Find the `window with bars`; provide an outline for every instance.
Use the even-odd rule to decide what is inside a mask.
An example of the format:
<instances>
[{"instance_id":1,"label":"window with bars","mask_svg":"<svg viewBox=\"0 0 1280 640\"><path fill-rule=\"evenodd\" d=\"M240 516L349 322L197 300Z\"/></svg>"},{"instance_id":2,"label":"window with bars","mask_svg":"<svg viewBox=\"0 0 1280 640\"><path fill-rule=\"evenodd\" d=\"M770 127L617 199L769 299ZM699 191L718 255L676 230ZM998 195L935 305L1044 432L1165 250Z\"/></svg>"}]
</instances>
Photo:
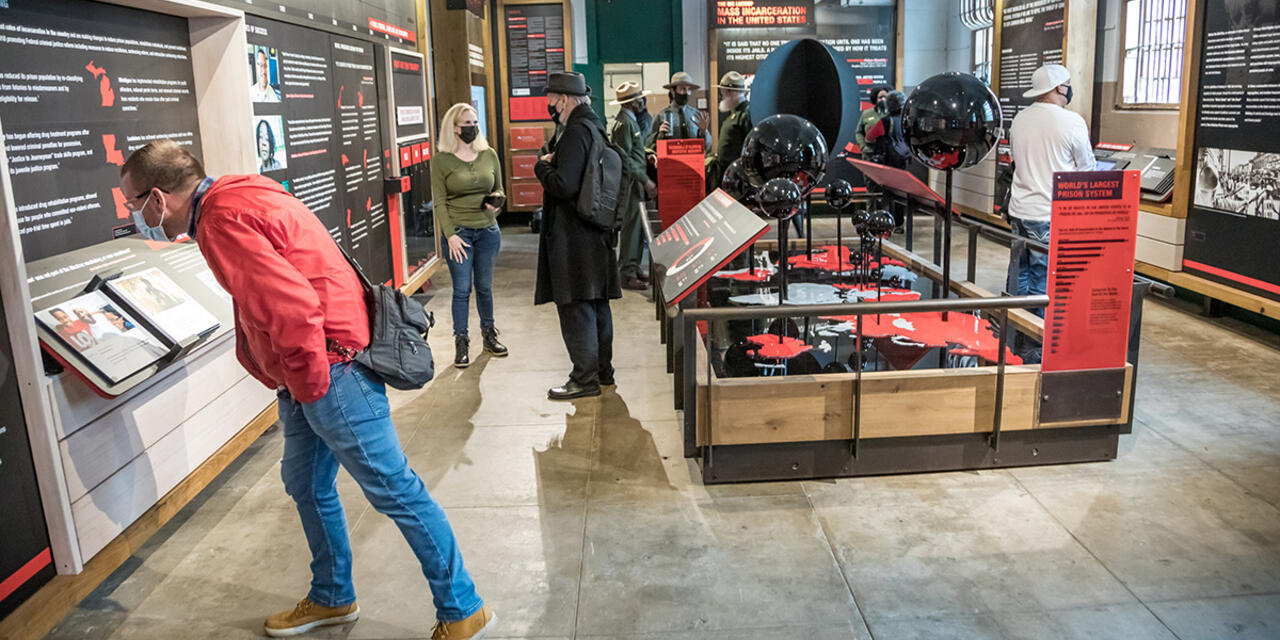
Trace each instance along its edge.
<instances>
[{"instance_id":1,"label":"window with bars","mask_svg":"<svg viewBox=\"0 0 1280 640\"><path fill-rule=\"evenodd\" d=\"M991 79L993 26L973 30L973 45L972 74L984 82L989 84Z\"/></svg>"},{"instance_id":2,"label":"window with bars","mask_svg":"<svg viewBox=\"0 0 1280 640\"><path fill-rule=\"evenodd\" d=\"M1176 108L1180 100L1182 65L1187 0L1126 0L1124 7L1124 44L1122 64L1122 81L1121 102L1126 105L1154 106Z\"/></svg>"}]
</instances>

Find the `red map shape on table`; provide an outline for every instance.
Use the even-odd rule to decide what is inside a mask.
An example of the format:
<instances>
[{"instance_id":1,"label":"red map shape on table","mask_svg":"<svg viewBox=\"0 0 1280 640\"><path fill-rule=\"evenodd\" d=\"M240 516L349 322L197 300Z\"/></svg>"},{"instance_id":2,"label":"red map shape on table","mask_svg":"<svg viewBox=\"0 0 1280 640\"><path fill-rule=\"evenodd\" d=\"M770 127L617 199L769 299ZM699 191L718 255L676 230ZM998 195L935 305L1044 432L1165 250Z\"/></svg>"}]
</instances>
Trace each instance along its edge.
<instances>
[{"instance_id":1,"label":"red map shape on table","mask_svg":"<svg viewBox=\"0 0 1280 640\"><path fill-rule=\"evenodd\" d=\"M115 97L111 82L104 69L95 65L92 60L84 67L99 80L99 88L102 107L109 107L113 106Z\"/></svg>"},{"instance_id":2,"label":"red map shape on table","mask_svg":"<svg viewBox=\"0 0 1280 640\"><path fill-rule=\"evenodd\" d=\"M908 289L880 287L878 301L912 301L921 299L920 292ZM831 285L838 289L849 291L858 291L861 297L874 298L877 289L874 285L866 284L836 283ZM865 295L869 293L873 295Z\"/></svg>"},{"instance_id":3,"label":"red map shape on table","mask_svg":"<svg viewBox=\"0 0 1280 640\"><path fill-rule=\"evenodd\" d=\"M992 362L998 360L998 338L987 328L985 319L966 313L952 311L944 322L941 311L904 314L883 314L876 316L863 316L861 326L863 338L901 338L920 345L924 348L950 347L951 354L977 356ZM857 316L848 315L844 316L825 316L822 318L842 322L857 323ZM1021 364L1022 360L1006 347L1006 362L1010 364Z\"/></svg>"},{"instance_id":4,"label":"red map shape on table","mask_svg":"<svg viewBox=\"0 0 1280 640\"><path fill-rule=\"evenodd\" d=\"M103 134L102 139L106 157L106 163L119 166L123 166L125 160L121 151L116 148L116 136L113 134Z\"/></svg>"},{"instance_id":5,"label":"red map shape on table","mask_svg":"<svg viewBox=\"0 0 1280 640\"><path fill-rule=\"evenodd\" d=\"M756 357L784 360L790 359L809 351L813 348L794 337L786 336L780 337L773 334L762 334L748 337L747 341L752 344L759 345L757 349L747 352Z\"/></svg>"},{"instance_id":6,"label":"red map shape on table","mask_svg":"<svg viewBox=\"0 0 1280 640\"><path fill-rule=\"evenodd\" d=\"M851 248L840 246L840 254L836 253L837 247L833 245L825 245L814 249L811 257L805 253L789 257L788 262L792 267L823 270L835 272L852 270L861 267L855 259ZM904 262L891 258L885 258L882 262L886 265L906 266ZM869 265L871 269L879 268L881 263L871 259Z\"/></svg>"},{"instance_id":7,"label":"red map shape on table","mask_svg":"<svg viewBox=\"0 0 1280 640\"><path fill-rule=\"evenodd\" d=\"M772 277L773 272L763 269L757 268L753 275L750 269L746 269L735 271L721 271L714 274L713 277L744 282L764 282Z\"/></svg>"}]
</instances>

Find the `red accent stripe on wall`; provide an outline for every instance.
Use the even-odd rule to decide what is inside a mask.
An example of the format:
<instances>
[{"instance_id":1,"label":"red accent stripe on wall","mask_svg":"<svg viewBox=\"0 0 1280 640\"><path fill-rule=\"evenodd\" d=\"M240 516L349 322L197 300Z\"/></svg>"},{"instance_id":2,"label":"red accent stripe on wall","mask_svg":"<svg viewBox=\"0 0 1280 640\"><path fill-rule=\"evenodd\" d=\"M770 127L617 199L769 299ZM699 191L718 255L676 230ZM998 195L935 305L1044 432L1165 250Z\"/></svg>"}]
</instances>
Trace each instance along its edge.
<instances>
[{"instance_id":1,"label":"red accent stripe on wall","mask_svg":"<svg viewBox=\"0 0 1280 640\"><path fill-rule=\"evenodd\" d=\"M4 600L52 562L50 549L46 548L24 565L16 572L0 583L0 600Z\"/></svg>"},{"instance_id":2,"label":"red accent stripe on wall","mask_svg":"<svg viewBox=\"0 0 1280 640\"><path fill-rule=\"evenodd\" d=\"M1184 258L1184 265L1214 275L1232 280L1258 289L1271 292L1276 294L1280 294L1280 286L1260 280L1235 273L1227 270L1190 260Z\"/></svg>"}]
</instances>

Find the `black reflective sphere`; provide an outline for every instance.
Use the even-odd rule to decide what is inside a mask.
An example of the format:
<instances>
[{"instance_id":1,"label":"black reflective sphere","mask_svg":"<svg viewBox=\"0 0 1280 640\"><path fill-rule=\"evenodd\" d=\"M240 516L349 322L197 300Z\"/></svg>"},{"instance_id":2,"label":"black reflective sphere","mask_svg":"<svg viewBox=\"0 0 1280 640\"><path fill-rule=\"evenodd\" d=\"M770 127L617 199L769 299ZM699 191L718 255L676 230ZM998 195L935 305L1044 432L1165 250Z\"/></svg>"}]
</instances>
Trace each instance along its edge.
<instances>
[{"instance_id":1,"label":"black reflective sphere","mask_svg":"<svg viewBox=\"0 0 1280 640\"><path fill-rule=\"evenodd\" d=\"M845 208L849 206L853 196L853 191L851 185L846 180L837 178L831 181L826 188L825 197L827 203L836 210L842 212Z\"/></svg>"},{"instance_id":2,"label":"black reflective sphere","mask_svg":"<svg viewBox=\"0 0 1280 640\"><path fill-rule=\"evenodd\" d=\"M867 225L868 230L871 236L884 238L891 235L896 225L894 218L888 211L882 210L878 210L871 213Z\"/></svg>"},{"instance_id":3,"label":"black reflective sphere","mask_svg":"<svg viewBox=\"0 0 1280 640\"><path fill-rule=\"evenodd\" d=\"M852 215L852 221L855 229L859 235L869 235L869 231L868 226L871 216L870 212L864 209L858 209Z\"/></svg>"},{"instance_id":4,"label":"black reflective sphere","mask_svg":"<svg viewBox=\"0 0 1280 640\"><path fill-rule=\"evenodd\" d=\"M758 196L760 207L765 214L780 220L786 220L795 215L802 200L802 196L799 187L793 182L786 178L778 177L770 180L760 188Z\"/></svg>"},{"instance_id":5,"label":"black reflective sphere","mask_svg":"<svg viewBox=\"0 0 1280 640\"><path fill-rule=\"evenodd\" d=\"M999 137L1002 120L998 99L983 82L969 74L949 72L930 77L916 87L907 100L903 113L903 126L906 139L916 158L928 167L939 170L948 170L972 166L980 162L995 145Z\"/></svg>"},{"instance_id":6,"label":"black reflective sphere","mask_svg":"<svg viewBox=\"0 0 1280 640\"><path fill-rule=\"evenodd\" d=\"M825 173L827 158L827 145L820 131L813 124L801 117L789 114L779 114L765 119L754 127L744 141L741 158L743 170L750 183L758 187L775 178L785 178L796 184L802 195L807 194Z\"/></svg>"},{"instance_id":7,"label":"black reflective sphere","mask_svg":"<svg viewBox=\"0 0 1280 640\"><path fill-rule=\"evenodd\" d=\"M885 110L887 114L892 116L901 115L908 97L900 91L894 90L889 93L885 98Z\"/></svg>"},{"instance_id":8,"label":"black reflective sphere","mask_svg":"<svg viewBox=\"0 0 1280 640\"><path fill-rule=\"evenodd\" d=\"M721 183L721 188L741 203L752 209L756 209L757 203L756 198L757 188L749 182L743 173L740 160L736 159L725 170Z\"/></svg>"}]
</instances>

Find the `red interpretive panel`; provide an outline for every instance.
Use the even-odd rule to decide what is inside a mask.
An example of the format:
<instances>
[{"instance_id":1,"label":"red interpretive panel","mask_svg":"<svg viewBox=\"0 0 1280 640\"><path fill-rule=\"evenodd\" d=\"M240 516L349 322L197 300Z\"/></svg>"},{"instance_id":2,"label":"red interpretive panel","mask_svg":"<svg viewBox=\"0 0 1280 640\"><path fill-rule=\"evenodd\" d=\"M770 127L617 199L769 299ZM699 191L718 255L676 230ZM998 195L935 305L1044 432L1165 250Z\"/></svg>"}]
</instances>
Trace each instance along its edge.
<instances>
[{"instance_id":1,"label":"red interpretive panel","mask_svg":"<svg viewBox=\"0 0 1280 640\"><path fill-rule=\"evenodd\" d=\"M657 154L658 190L658 207L663 229L667 228L703 200L705 189L705 154L704 139L671 139L658 141Z\"/></svg>"},{"instance_id":2,"label":"red interpretive panel","mask_svg":"<svg viewBox=\"0 0 1280 640\"><path fill-rule=\"evenodd\" d=\"M1140 184L1140 171L1110 171L1106 172L1061 172L1055 173L1047 290L1052 300L1046 313L1042 371L1050 371L1118 368L1125 366L1128 343Z\"/></svg>"}]
</instances>

